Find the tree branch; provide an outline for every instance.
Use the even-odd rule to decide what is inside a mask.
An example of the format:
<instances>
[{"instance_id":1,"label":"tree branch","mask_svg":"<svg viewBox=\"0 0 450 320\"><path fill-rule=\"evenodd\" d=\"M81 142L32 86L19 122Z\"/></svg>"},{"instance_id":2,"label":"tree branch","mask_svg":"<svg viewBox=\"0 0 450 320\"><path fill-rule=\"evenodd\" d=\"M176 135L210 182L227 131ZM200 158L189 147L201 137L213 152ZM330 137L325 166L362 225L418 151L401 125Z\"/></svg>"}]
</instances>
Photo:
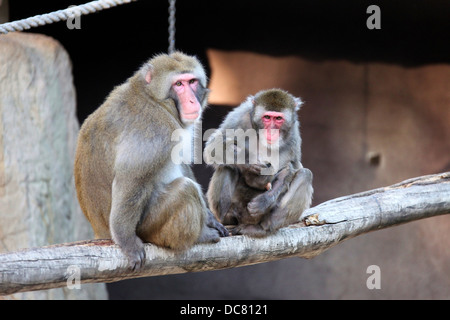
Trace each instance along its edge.
<instances>
[{"instance_id":1,"label":"tree branch","mask_svg":"<svg viewBox=\"0 0 450 320\"><path fill-rule=\"evenodd\" d=\"M244 236L235 236L224 238L217 244L199 244L183 252L175 252L149 244L145 245L147 259L144 266L141 270L134 272L129 269L127 260L118 247L109 240L94 240L29 249L0 255L0 295L10 294L18 292L64 287L73 275L73 265L78 270L81 283L112 282L125 279L170 274L223 269L271 261L294 256L311 258L345 240L364 233L428 217L450 213L450 172L414 178L391 186L330 200L305 211L302 217L304 222L281 229L273 235L263 238L252 238Z\"/></svg>"}]
</instances>

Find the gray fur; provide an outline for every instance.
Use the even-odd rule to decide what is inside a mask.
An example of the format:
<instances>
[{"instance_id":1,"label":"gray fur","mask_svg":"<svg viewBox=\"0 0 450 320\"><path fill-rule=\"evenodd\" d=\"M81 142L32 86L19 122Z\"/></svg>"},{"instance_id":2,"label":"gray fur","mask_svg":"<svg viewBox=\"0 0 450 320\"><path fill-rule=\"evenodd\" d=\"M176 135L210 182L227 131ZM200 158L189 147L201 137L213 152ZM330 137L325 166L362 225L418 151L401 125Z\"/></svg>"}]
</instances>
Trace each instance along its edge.
<instances>
[{"instance_id":1,"label":"gray fur","mask_svg":"<svg viewBox=\"0 0 450 320\"><path fill-rule=\"evenodd\" d=\"M78 198L82 209L94 229L96 238L112 238L129 259L131 268L140 268L145 260L144 241L176 250L182 250L198 242L218 242L220 237L227 234L226 229L214 218L208 209L202 192L188 164L175 164L171 158L171 151L176 143L170 139L174 130L187 129L196 123L181 120L177 96L172 93L172 84L177 74L192 73L200 82L196 94L203 109L207 103L206 77L202 66L196 58L177 52L171 55L160 55L153 58L123 84L114 89L103 104L87 118L80 129L75 162L75 180Z\"/></svg>"},{"instance_id":2,"label":"gray fur","mask_svg":"<svg viewBox=\"0 0 450 320\"><path fill-rule=\"evenodd\" d=\"M302 212L310 206L313 192L311 171L304 168L301 163L301 147L300 126L296 112L301 104L301 100L282 90L275 89L258 92L255 96L250 96L239 106L229 113L217 131L210 136L205 146L204 157L207 163L213 166L215 170L207 192L207 196L210 208L223 224L238 224L233 230L233 234L244 234L258 237L267 235L298 220ZM278 165L270 175L262 175L263 171L267 165L264 161L252 164L248 163L243 164L233 163L215 162L214 152L223 149L225 155L225 149L234 142L229 140L226 135L226 129L262 129L261 116L267 111L283 112L286 120L280 130L280 143L278 147ZM272 184L271 190L265 190L268 182ZM265 138L259 135L258 140ZM248 149L242 151L249 153Z\"/></svg>"}]
</instances>

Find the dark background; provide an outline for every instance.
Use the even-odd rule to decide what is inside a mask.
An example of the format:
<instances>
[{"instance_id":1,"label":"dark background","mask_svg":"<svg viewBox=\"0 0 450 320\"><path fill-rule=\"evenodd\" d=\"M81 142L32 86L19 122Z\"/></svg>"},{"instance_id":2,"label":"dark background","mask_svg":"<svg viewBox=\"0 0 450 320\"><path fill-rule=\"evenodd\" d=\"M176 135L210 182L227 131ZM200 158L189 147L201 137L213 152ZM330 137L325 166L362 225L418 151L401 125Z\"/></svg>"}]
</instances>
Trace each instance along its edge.
<instances>
[{"instance_id":1,"label":"dark background","mask_svg":"<svg viewBox=\"0 0 450 320\"><path fill-rule=\"evenodd\" d=\"M378 62L390 63L408 67L437 63L450 63L450 1L338 1L334 0L306 1L241 1L179 0L176 5L176 47L184 52L197 55L210 73L206 52L208 48L251 51L275 56L296 55L312 61L346 60L357 63ZM113 87L126 80L145 61L154 54L168 51L168 2L160 0L149 1L142 0L81 17L81 30L68 30L65 21L27 31L49 35L60 41L70 55L73 65L74 82L77 94L77 113L80 123L99 106ZM297 273L300 263L277 262L229 270L129 280L107 285L111 299L147 298L223 298L228 299L259 298L322 297L318 294L307 292L305 288L291 286L289 276ZM34 1L10 0L10 17L11 21L66 8L71 5L83 4L87 1ZM203 129L217 127L230 107L213 105L205 112ZM376 3L381 9L382 30L368 30L365 26L368 15L365 8ZM195 171L200 182L206 190L211 171L203 166L196 166ZM326 280L317 279L314 285L317 290L326 285ZM318 273L329 271L326 264L313 270ZM302 276L308 277L307 266Z\"/></svg>"},{"instance_id":2,"label":"dark background","mask_svg":"<svg viewBox=\"0 0 450 320\"><path fill-rule=\"evenodd\" d=\"M197 55L208 69L206 48L214 48L228 50L247 50L273 55L299 55L312 60L346 59L357 62L380 61L411 65L450 61L450 49L448 37L450 30L450 2L444 1L342 1L328 0L312 1L262 0L245 1L235 0L229 1L183 0L176 2L176 48L188 53ZM68 30L64 21L27 31L50 35L60 41L69 53L73 63L74 82L77 91L78 115L81 122L96 108L100 105L112 87L124 81L145 61L155 53L168 52L168 1L159 0L149 1L142 0L81 17L81 29ZM87 3L73 0L43 1L12 0L10 4L10 17L11 21L66 8L72 5ZM373 3L381 7L382 30L368 30L365 26L368 15L365 10Z\"/></svg>"}]
</instances>

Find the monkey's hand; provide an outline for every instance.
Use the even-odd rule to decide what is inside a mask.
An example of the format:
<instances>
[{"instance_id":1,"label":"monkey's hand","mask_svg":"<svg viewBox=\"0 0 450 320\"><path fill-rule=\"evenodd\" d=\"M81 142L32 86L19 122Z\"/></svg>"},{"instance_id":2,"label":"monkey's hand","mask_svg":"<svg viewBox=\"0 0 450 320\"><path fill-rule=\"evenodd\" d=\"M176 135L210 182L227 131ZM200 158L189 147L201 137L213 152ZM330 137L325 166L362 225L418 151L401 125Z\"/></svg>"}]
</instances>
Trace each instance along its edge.
<instances>
[{"instance_id":1,"label":"monkey's hand","mask_svg":"<svg viewBox=\"0 0 450 320\"><path fill-rule=\"evenodd\" d=\"M145 252L144 245L142 241L139 237L135 236L136 237L131 237L125 242L118 243L124 253L128 257L131 270L138 270L144 265L145 261Z\"/></svg>"}]
</instances>

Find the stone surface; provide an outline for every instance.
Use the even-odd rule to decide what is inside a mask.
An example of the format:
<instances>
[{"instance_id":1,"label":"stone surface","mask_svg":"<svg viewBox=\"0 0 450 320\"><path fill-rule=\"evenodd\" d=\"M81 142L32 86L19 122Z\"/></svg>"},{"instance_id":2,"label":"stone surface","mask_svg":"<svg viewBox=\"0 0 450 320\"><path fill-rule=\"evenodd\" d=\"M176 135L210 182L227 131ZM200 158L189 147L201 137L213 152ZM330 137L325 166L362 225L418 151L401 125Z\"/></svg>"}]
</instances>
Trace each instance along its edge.
<instances>
[{"instance_id":1,"label":"stone surface","mask_svg":"<svg viewBox=\"0 0 450 320\"><path fill-rule=\"evenodd\" d=\"M20 249L92 238L91 228L81 212L76 198L73 175L73 162L79 125L75 115L75 93L71 71L71 63L67 53L59 43L51 38L36 34L12 33L0 36L0 252L14 251ZM18 299L44 299L107 298L104 285L81 286L81 290L58 289L17 294L10 297Z\"/></svg>"}]
</instances>

